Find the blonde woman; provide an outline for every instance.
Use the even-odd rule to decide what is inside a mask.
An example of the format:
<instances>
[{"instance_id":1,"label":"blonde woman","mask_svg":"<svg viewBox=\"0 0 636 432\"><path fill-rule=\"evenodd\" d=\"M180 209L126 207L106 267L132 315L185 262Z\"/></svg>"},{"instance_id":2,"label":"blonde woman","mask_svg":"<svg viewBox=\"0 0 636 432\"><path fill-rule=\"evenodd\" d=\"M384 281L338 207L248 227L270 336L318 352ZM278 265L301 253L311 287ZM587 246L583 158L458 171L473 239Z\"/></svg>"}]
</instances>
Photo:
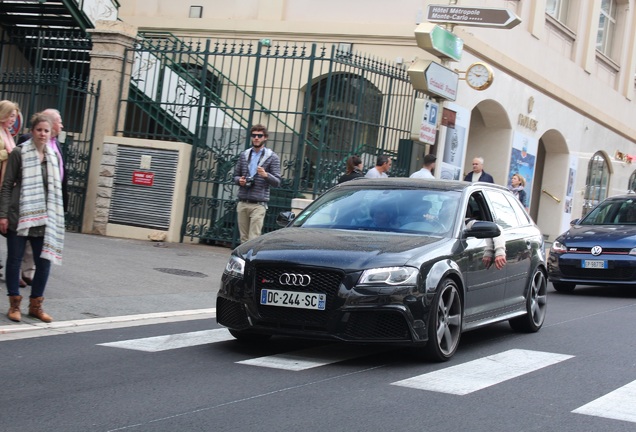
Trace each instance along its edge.
<instances>
[{"instance_id":1,"label":"blonde woman","mask_svg":"<svg viewBox=\"0 0 636 432\"><path fill-rule=\"evenodd\" d=\"M22 298L19 289L20 272L24 251L27 241L31 244L36 265L36 271L32 282L29 309L29 315L47 323L52 321L52 317L43 311L44 292L49 275L51 263L61 264L64 235L64 215L60 174L60 163L57 153L48 145L54 121L48 116L38 113L31 118L32 138L13 150L10 155L6 168L6 174L0 190L0 232L7 237L7 257L6 282L10 305L9 311L7 315L10 320L19 322L21 318L20 306Z\"/></svg>"},{"instance_id":2,"label":"blonde woman","mask_svg":"<svg viewBox=\"0 0 636 432\"><path fill-rule=\"evenodd\" d=\"M15 142L10 130L18 117L19 112L19 108L17 104L8 100L1 100L0 103L0 186L4 178L8 156L15 147Z\"/></svg>"},{"instance_id":3,"label":"blonde woman","mask_svg":"<svg viewBox=\"0 0 636 432\"><path fill-rule=\"evenodd\" d=\"M527 194L524 189L526 182L524 177L518 173L514 173L511 178L509 189L519 200L527 211L528 208L527 205Z\"/></svg>"}]
</instances>

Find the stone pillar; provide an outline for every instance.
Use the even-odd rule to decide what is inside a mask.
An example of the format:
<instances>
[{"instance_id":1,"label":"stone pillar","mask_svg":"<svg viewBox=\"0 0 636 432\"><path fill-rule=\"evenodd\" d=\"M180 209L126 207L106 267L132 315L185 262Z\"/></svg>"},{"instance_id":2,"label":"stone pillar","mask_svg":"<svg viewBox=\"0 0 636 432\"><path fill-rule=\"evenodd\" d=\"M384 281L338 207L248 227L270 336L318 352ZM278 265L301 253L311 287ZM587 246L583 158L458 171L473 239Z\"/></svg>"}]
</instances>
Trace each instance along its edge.
<instances>
[{"instance_id":1,"label":"stone pillar","mask_svg":"<svg viewBox=\"0 0 636 432\"><path fill-rule=\"evenodd\" d=\"M123 125L123 120L125 116L125 106L120 106L120 98L127 98L133 57L125 58L126 48L133 48L137 32L137 28L120 21L96 21L96 29L90 29L93 46L91 53L90 80L96 83L101 80L101 86L97 112L87 188L82 228L83 233L89 233L105 235L104 229L108 216L108 208L100 208L97 194L100 177L99 169L104 151L104 136L114 136L117 125Z\"/></svg>"}]
</instances>

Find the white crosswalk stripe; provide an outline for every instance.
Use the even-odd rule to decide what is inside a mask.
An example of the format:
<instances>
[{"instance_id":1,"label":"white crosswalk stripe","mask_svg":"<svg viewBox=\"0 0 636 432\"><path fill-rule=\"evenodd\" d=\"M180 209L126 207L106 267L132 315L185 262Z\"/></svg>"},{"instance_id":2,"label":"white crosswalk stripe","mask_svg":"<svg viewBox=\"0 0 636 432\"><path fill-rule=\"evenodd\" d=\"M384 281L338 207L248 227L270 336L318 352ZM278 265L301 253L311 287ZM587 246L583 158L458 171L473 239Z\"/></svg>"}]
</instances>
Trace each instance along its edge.
<instances>
[{"instance_id":1,"label":"white crosswalk stripe","mask_svg":"<svg viewBox=\"0 0 636 432\"><path fill-rule=\"evenodd\" d=\"M606 395L578 408L571 412L576 413L590 415L636 423L636 390L636 381L634 381Z\"/></svg>"},{"instance_id":2,"label":"white crosswalk stripe","mask_svg":"<svg viewBox=\"0 0 636 432\"><path fill-rule=\"evenodd\" d=\"M226 328L219 329L200 331L185 333L152 337L99 344L98 345L103 346L121 348L149 352L155 352L183 348L225 341L234 339Z\"/></svg>"},{"instance_id":3,"label":"white crosswalk stripe","mask_svg":"<svg viewBox=\"0 0 636 432\"><path fill-rule=\"evenodd\" d=\"M393 385L422 390L458 395L466 395L567 360L575 357L570 355L519 349L514 349L391 383ZM362 346L334 343L295 351L237 361L237 364L293 371L301 371L387 351L393 348L378 346ZM207 330L97 344L103 346L150 352L157 352L232 340L235 340L226 328ZM572 413L582 414L636 423L636 412L633 408L636 404L636 380L624 386L572 411Z\"/></svg>"},{"instance_id":4,"label":"white crosswalk stripe","mask_svg":"<svg viewBox=\"0 0 636 432\"><path fill-rule=\"evenodd\" d=\"M408 387L421 390L425 390L460 395L465 395L505 381L569 359L574 356L553 353L516 349L508 351L414 377L392 383L394 385Z\"/></svg>"},{"instance_id":5,"label":"white crosswalk stripe","mask_svg":"<svg viewBox=\"0 0 636 432\"><path fill-rule=\"evenodd\" d=\"M390 348L382 347L371 347L367 346L363 347L350 345L335 344L268 356L262 357L236 362L240 364L295 371L299 371L322 366L334 363L387 351Z\"/></svg>"}]
</instances>

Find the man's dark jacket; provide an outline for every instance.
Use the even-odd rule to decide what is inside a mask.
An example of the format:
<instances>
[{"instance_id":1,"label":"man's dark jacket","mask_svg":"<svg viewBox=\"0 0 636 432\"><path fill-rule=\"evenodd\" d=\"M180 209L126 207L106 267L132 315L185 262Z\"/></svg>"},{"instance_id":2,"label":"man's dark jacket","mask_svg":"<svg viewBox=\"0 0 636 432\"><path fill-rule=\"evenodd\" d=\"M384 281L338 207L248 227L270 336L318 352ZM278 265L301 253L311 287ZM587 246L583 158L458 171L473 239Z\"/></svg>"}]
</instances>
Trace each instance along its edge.
<instances>
[{"instance_id":1,"label":"man's dark jacket","mask_svg":"<svg viewBox=\"0 0 636 432\"><path fill-rule=\"evenodd\" d=\"M484 171L483 170L479 179L479 182L483 182L492 183L494 184L494 180L492 176ZM471 171L465 176L464 181L468 181L470 182L472 178L473 172Z\"/></svg>"}]
</instances>

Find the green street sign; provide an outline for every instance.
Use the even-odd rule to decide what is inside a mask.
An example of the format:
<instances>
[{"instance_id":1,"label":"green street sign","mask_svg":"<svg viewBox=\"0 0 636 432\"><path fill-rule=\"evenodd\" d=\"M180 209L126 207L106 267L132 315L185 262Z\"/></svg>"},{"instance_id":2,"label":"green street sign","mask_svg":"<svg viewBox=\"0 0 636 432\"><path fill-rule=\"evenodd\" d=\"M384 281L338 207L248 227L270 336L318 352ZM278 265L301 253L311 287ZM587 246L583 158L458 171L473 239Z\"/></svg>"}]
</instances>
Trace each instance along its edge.
<instances>
[{"instance_id":1,"label":"green street sign","mask_svg":"<svg viewBox=\"0 0 636 432\"><path fill-rule=\"evenodd\" d=\"M426 22L418 25L414 32L418 47L438 57L451 59L456 61L460 61L463 48L463 40L451 32L435 24Z\"/></svg>"}]
</instances>

